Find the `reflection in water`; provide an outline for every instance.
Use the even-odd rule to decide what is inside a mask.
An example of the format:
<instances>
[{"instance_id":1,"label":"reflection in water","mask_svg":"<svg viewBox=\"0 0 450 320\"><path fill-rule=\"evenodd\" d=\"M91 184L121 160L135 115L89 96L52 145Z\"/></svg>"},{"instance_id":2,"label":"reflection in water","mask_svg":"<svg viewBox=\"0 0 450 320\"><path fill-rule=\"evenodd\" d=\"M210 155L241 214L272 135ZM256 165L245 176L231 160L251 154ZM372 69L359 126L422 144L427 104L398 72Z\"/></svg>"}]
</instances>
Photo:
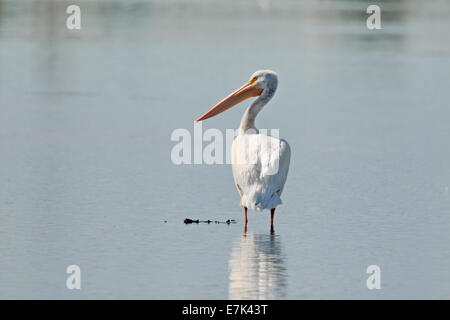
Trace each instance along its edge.
<instances>
[{"instance_id":1,"label":"reflection in water","mask_svg":"<svg viewBox=\"0 0 450 320\"><path fill-rule=\"evenodd\" d=\"M230 271L229 278L229 299L285 299L287 288L287 273L286 264L279 236L274 234L244 234L238 240L232 250L229 266Z\"/></svg>"}]
</instances>

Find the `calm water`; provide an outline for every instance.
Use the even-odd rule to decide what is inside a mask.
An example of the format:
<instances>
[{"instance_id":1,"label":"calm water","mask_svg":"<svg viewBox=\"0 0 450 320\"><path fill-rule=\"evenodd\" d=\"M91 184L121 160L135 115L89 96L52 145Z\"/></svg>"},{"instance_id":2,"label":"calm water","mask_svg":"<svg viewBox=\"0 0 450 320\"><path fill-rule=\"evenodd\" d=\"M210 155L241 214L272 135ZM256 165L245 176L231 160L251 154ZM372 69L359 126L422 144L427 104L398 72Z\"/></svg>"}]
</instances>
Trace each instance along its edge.
<instances>
[{"instance_id":1,"label":"calm water","mask_svg":"<svg viewBox=\"0 0 450 320\"><path fill-rule=\"evenodd\" d=\"M382 30L370 31L365 28L367 1L201 1L78 1L82 11L82 31L69 31L65 27L67 1L0 1L0 298L185 298L271 298L275 299L346 298L450 298L450 147L450 93L450 4L446 1L378 1L382 8ZM248 231L243 234L243 215L229 165L174 165L170 159L172 130L183 127L193 132L193 121L259 69L273 69L280 74L280 86L273 100L258 117L259 128L280 128L280 135L289 141L292 151L291 168L282 201L275 217L275 235L269 233L269 213L250 213ZM245 104L204 123L202 128L237 128ZM82 268L82 290L66 290L66 266L77 263ZM381 266L381 290L366 289L366 267L373 264ZM216 220L237 219L237 224L183 225L184 217Z\"/></svg>"}]
</instances>

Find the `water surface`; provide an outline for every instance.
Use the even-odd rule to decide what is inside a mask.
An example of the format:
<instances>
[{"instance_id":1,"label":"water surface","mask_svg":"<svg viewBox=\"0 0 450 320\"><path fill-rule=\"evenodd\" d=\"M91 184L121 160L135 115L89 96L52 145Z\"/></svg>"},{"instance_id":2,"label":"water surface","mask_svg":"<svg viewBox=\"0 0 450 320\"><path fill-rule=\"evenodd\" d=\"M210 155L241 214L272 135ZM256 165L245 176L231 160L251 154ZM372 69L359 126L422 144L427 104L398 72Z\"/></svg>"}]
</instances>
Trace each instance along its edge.
<instances>
[{"instance_id":1,"label":"water surface","mask_svg":"<svg viewBox=\"0 0 450 320\"><path fill-rule=\"evenodd\" d=\"M17 298L232 299L446 298L450 296L450 231L449 158L450 6L446 1L378 1L382 9L382 30L370 31L366 29L367 1L118 1L81 1L82 31L69 31L65 27L67 1L5 1L0 3L0 298ZM281 137L289 141L293 153L287 184L275 217L275 235L269 232L269 213L250 213L247 234L243 232L243 215L229 165L174 165L170 159L172 131L180 127L193 131L193 121L259 69L272 69L279 73L280 83L274 98L256 120L259 128L279 128ZM245 103L203 124L203 128L237 128ZM82 290L66 290L66 266L78 264L82 271ZM376 263L382 270L382 290L366 289L366 267ZM237 219L237 224L183 225L184 217L217 220Z\"/></svg>"}]
</instances>

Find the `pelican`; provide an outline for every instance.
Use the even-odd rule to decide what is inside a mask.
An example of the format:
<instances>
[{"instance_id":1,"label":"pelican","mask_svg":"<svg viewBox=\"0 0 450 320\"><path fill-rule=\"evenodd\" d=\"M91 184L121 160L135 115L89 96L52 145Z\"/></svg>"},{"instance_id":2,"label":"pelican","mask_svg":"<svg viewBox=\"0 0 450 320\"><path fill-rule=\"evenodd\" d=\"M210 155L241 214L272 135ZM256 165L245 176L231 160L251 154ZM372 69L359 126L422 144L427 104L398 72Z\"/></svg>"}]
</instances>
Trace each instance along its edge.
<instances>
[{"instance_id":1,"label":"pelican","mask_svg":"<svg viewBox=\"0 0 450 320\"><path fill-rule=\"evenodd\" d=\"M247 209L258 211L266 209L271 211L271 228L273 232L273 222L276 207L282 203L280 197L283 190L289 169L290 157L290 148L286 140L261 134L255 126L255 118L273 96L278 84L278 77L275 72L268 70L262 70L254 73L248 82L229 95L217 104L205 114L195 121L201 121L215 116L227 110L248 98L257 97L246 110L242 118L239 130L232 144L232 165L233 175L236 187L241 197L240 205L244 208L245 230L247 225Z\"/></svg>"}]
</instances>

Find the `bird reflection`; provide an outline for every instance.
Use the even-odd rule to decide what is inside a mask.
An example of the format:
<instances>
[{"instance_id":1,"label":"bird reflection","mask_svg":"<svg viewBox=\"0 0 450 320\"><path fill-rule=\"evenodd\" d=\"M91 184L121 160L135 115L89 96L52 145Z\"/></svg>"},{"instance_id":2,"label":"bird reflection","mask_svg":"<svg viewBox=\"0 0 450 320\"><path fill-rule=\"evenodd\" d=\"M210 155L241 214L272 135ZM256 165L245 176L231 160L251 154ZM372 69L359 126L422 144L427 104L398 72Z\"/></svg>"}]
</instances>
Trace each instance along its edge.
<instances>
[{"instance_id":1,"label":"bird reflection","mask_svg":"<svg viewBox=\"0 0 450 320\"><path fill-rule=\"evenodd\" d=\"M229 299L286 299L287 283L287 272L285 258L283 253L279 235L274 234L273 229L270 234L262 234L246 233L244 229L244 233L236 242L231 253L231 258L229 262Z\"/></svg>"}]
</instances>

